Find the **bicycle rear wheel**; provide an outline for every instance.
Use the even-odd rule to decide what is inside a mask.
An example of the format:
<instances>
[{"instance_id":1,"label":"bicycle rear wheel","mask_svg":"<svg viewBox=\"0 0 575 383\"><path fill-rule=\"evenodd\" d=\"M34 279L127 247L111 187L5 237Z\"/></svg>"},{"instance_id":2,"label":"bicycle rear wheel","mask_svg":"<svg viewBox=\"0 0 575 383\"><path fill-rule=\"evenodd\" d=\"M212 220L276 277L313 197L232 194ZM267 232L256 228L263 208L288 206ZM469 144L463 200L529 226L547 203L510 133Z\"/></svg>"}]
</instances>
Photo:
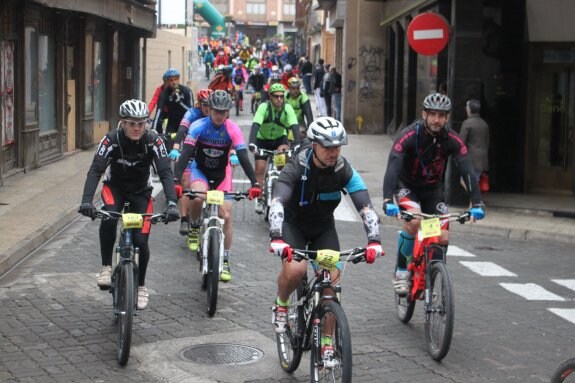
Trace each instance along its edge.
<instances>
[{"instance_id":1,"label":"bicycle rear wheel","mask_svg":"<svg viewBox=\"0 0 575 383\"><path fill-rule=\"evenodd\" d=\"M239 116L240 104L240 97L239 92L236 92L235 105L236 116Z\"/></svg>"},{"instance_id":2,"label":"bicycle rear wheel","mask_svg":"<svg viewBox=\"0 0 575 383\"><path fill-rule=\"evenodd\" d=\"M575 382L575 358L567 360L560 364L554 372L551 378L551 383Z\"/></svg>"},{"instance_id":3,"label":"bicycle rear wheel","mask_svg":"<svg viewBox=\"0 0 575 383\"><path fill-rule=\"evenodd\" d=\"M336 382L347 383L352 381L352 353L351 336L347 319L345 313L340 305L333 301L325 301L320 309L320 337L331 336L333 349L333 357L328 360L323 360L322 355L322 350L316 348L315 342L312 342L312 348L310 358L310 381L315 383L324 382Z\"/></svg>"},{"instance_id":4,"label":"bicycle rear wheel","mask_svg":"<svg viewBox=\"0 0 575 383\"><path fill-rule=\"evenodd\" d=\"M286 332L282 333L276 333L277 349L281 367L285 372L292 373L299 367L303 353L302 344L303 336L305 329L305 322L303 305L295 305L302 298L304 293L303 288L303 282L301 282L297 289L290 295L290 304L287 319L288 320Z\"/></svg>"},{"instance_id":5,"label":"bicycle rear wheel","mask_svg":"<svg viewBox=\"0 0 575 383\"><path fill-rule=\"evenodd\" d=\"M115 292L117 296L118 324L117 353L117 357L118 363L122 366L126 364L129 358L131 343L133 321L135 306L135 298L136 292L134 284L134 271L132 263L126 262L120 266L119 272L117 276L117 282Z\"/></svg>"},{"instance_id":6,"label":"bicycle rear wheel","mask_svg":"<svg viewBox=\"0 0 575 383\"><path fill-rule=\"evenodd\" d=\"M451 277L446 265L442 262L433 262L431 266L430 281L430 288L431 304L426 313L425 331L428 348L428 352L434 360L439 361L443 359L447 354L449 350L452 338L454 322L454 302L453 289Z\"/></svg>"},{"instance_id":7,"label":"bicycle rear wheel","mask_svg":"<svg viewBox=\"0 0 575 383\"><path fill-rule=\"evenodd\" d=\"M215 314L217 305L219 280L219 268L220 246L220 234L218 230L214 229L209 230L208 245L208 269L206 277L207 287L207 312L210 317Z\"/></svg>"}]
</instances>

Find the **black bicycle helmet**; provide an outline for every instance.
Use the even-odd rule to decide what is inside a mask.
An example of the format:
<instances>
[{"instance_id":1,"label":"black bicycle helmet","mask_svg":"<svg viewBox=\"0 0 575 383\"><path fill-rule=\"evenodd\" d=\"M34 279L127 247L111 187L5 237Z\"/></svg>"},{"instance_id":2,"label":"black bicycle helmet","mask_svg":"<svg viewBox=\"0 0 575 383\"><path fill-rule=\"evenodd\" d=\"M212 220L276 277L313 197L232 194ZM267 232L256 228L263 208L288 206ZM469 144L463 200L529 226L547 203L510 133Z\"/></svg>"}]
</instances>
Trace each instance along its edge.
<instances>
[{"instance_id":1,"label":"black bicycle helmet","mask_svg":"<svg viewBox=\"0 0 575 383\"><path fill-rule=\"evenodd\" d=\"M209 96L209 105L212 109L221 111L230 109L233 107L233 103L231 97L227 91L221 90L216 90Z\"/></svg>"},{"instance_id":2,"label":"black bicycle helmet","mask_svg":"<svg viewBox=\"0 0 575 383\"><path fill-rule=\"evenodd\" d=\"M126 101L122 103L119 110L119 114L121 118L149 118L149 111L147 105L142 101L134 99Z\"/></svg>"},{"instance_id":3,"label":"black bicycle helmet","mask_svg":"<svg viewBox=\"0 0 575 383\"><path fill-rule=\"evenodd\" d=\"M307 137L313 142L318 142L324 147L329 147L345 145L347 144L347 135L343 124L334 118L330 117L319 117L311 123L307 131Z\"/></svg>"},{"instance_id":4,"label":"black bicycle helmet","mask_svg":"<svg viewBox=\"0 0 575 383\"><path fill-rule=\"evenodd\" d=\"M448 96L439 93L435 93L427 96L424 100L423 104L424 110L434 110L441 111L450 112L451 108L451 102Z\"/></svg>"}]
</instances>

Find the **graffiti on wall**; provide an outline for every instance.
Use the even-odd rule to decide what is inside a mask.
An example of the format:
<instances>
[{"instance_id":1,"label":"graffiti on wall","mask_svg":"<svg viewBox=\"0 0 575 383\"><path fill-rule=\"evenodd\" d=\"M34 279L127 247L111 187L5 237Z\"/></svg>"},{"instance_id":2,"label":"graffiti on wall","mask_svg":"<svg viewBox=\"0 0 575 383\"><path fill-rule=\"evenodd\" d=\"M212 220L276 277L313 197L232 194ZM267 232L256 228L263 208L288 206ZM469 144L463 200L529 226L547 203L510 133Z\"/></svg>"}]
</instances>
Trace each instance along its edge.
<instances>
[{"instance_id":1,"label":"graffiti on wall","mask_svg":"<svg viewBox=\"0 0 575 383\"><path fill-rule=\"evenodd\" d=\"M383 91L374 87L375 83L379 83L382 78L384 58L384 52L383 48L361 46L358 53L358 58L353 57L348 59L348 69L351 69L358 64L361 75L361 79L359 89L359 101L362 103L369 103L373 106L379 106L383 105L384 96Z\"/></svg>"}]
</instances>

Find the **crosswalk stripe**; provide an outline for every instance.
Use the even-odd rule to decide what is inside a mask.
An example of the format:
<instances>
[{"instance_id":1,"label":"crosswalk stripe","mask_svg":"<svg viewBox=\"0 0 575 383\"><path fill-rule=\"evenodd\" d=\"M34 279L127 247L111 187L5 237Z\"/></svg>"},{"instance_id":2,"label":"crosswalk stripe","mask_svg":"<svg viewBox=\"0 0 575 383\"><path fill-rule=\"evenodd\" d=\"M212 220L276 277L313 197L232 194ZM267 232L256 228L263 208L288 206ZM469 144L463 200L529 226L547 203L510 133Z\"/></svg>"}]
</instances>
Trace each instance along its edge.
<instances>
[{"instance_id":1,"label":"crosswalk stripe","mask_svg":"<svg viewBox=\"0 0 575 383\"><path fill-rule=\"evenodd\" d=\"M479 262L463 261L459 263L468 268L472 271L482 276L496 277L507 276L516 277L517 275L496 264L492 262Z\"/></svg>"},{"instance_id":2,"label":"crosswalk stripe","mask_svg":"<svg viewBox=\"0 0 575 383\"><path fill-rule=\"evenodd\" d=\"M570 309L552 308L548 308L548 310L568 321L575 324L575 309Z\"/></svg>"},{"instance_id":3,"label":"crosswalk stripe","mask_svg":"<svg viewBox=\"0 0 575 383\"><path fill-rule=\"evenodd\" d=\"M552 279L552 281L569 289L575 291L575 279Z\"/></svg>"},{"instance_id":4,"label":"crosswalk stripe","mask_svg":"<svg viewBox=\"0 0 575 383\"><path fill-rule=\"evenodd\" d=\"M475 254L469 252L463 249L453 245L449 245L448 247L447 256L451 256L468 257L475 257Z\"/></svg>"},{"instance_id":5,"label":"crosswalk stripe","mask_svg":"<svg viewBox=\"0 0 575 383\"><path fill-rule=\"evenodd\" d=\"M565 299L551 292L536 284L532 283L528 283L524 284L520 283L500 283L501 286L507 290L516 294L528 300L559 301L565 301Z\"/></svg>"}]
</instances>

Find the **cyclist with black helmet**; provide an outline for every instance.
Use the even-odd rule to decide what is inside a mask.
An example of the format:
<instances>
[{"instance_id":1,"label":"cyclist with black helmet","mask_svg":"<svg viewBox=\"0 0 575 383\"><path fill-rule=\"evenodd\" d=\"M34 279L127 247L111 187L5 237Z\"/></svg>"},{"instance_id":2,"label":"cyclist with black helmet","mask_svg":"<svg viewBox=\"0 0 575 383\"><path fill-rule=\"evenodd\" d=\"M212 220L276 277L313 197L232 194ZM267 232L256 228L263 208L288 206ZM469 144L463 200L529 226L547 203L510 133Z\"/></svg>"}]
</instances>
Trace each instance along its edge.
<instances>
[{"instance_id":1,"label":"cyclist with black helmet","mask_svg":"<svg viewBox=\"0 0 575 383\"><path fill-rule=\"evenodd\" d=\"M173 148L169 154L170 158L175 161L180 157L181 151L181 146L182 142L186 136L192 123L201 118L209 117L210 108L209 105L209 96L214 92L210 89L203 89L198 92L197 98L199 106L191 109L187 111L181 121L174 141ZM179 204L181 222L179 232L182 235L187 235L189 227L188 209L188 197L184 196L180 196L180 206ZM182 177L182 188L189 189L189 172L185 171Z\"/></svg>"},{"instance_id":2,"label":"cyclist with black helmet","mask_svg":"<svg viewBox=\"0 0 575 383\"><path fill-rule=\"evenodd\" d=\"M307 244L310 250L332 249L341 250L335 225L334 211L340 202L343 191L348 192L355 207L362 218L368 241L366 259L368 263L373 263L377 257L384 255L381 245L377 215L373 207L365 184L360 175L341 154L341 146L347 144L347 135L342 123L330 117L320 117L311 123L307 131L307 137L312 144L301 149L295 158L288 162L280 174L274 190L269 219L271 244L269 251L280 257L289 257L292 248L305 249ZM285 331L289 296L296 289L306 272L306 262L288 262L284 260L278 279L278 294L273 307L272 322L276 332L281 333ZM332 274L332 282L337 283L340 270L334 270ZM328 339L322 341L322 345L329 346Z\"/></svg>"},{"instance_id":3,"label":"cyclist with black helmet","mask_svg":"<svg viewBox=\"0 0 575 383\"><path fill-rule=\"evenodd\" d=\"M447 127L451 105L451 100L443 94L435 93L427 96L423 103L422 120L416 121L402 130L392 146L383 183L384 209L387 216L398 216L400 206L403 210L433 214L448 214L448 209L445 201L443 184L449 156L453 156L458 164L458 168L470 194L472 206L470 212L473 220L480 220L485 216L477 179L474 175L472 164L467 148L457 133ZM414 242L419 226L420 219L414 219L409 222L405 222L398 241L397 265L393 283L396 294L403 296L408 295L407 268L412 256ZM444 246L448 245L448 221L441 221L442 232L440 244Z\"/></svg>"},{"instance_id":4,"label":"cyclist with black helmet","mask_svg":"<svg viewBox=\"0 0 575 383\"><path fill-rule=\"evenodd\" d=\"M255 155L255 170L258 183L262 185L266 166L267 156L260 156L257 152L259 148L270 150L286 151L289 150L288 135L288 131L292 131L294 138L294 146L299 146L300 142L300 138L298 121L292 106L284 102L285 94L285 89L282 84L276 83L271 86L269 90L271 100L261 103L256 112L251 129L249 141L249 148ZM258 199L255 206L256 213L263 214L263 203Z\"/></svg>"},{"instance_id":5,"label":"cyclist with black helmet","mask_svg":"<svg viewBox=\"0 0 575 383\"><path fill-rule=\"evenodd\" d=\"M166 146L169 151L171 150L174 142L170 137L171 134L175 134L184 115L192 106L194 103L193 95L191 89L180 84L180 74L177 69L171 68L164 73L167 85L161 95L157 105L157 110L153 124L153 126L159 134L164 134L166 138Z\"/></svg>"},{"instance_id":6,"label":"cyclist with black helmet","mask_svg":"<svg viewBox=\"0 0 575 383\"><path fill-rule=\"evenodd\" d=\"M265 83L266 82L264 74L261 72L259 63L254 66L254 67L252 72L248 78L247 85L252 87L255 93L251 100L251 113L255 115L255 108L254 108L256 100L256 94L259 93L260 101L262 101L262 94Z\"/></svg>"},{"instance_id":7,"label":"cyclist with black helmet","mask_svg":"<svg viewBox=\"0 0 575 383\"><path fill-rule=\"evenodd\" d=\"M235 150L239 161L252 186L249 190L249 199L258 198L261 194L261 190L256 178L249 158L241 129L228 118L229 112L233 105L231 97L228 93L222 90L216 90L209 96L210 116L192 123L185 139L181 156L177 164L175 175L176 184L180 183L184 170L188 167L190 171L190 189L197 191L207 191L210 181L214 181L214 185L217 190L232 192L232 171L228 165L231 150ZM231 215L232 201L226 201L220 208L220 215L224 220L224 269L220 276L220 280L226 282L232 279L229 263L230 252L232 241L232 220ZM189 202L190 220L190 239L194 241L194 248L190 247L193 251L197 251L199 243L199 231L202 209L203 198L195 198ZM194 158L190 165L187 164L190 158Z\"/></svg>"},{"instance_id":8,"label":"cyclist with black helmet","mask_svg":"<svg viewBox=\"0 0 575 383\"><path fill-rule=\"evenodd\" d=\"M104 185L102 191L103 210L119 212L124 208L124 202L130 202L130 210L135 213L151 213L153 205L150 166L154 164L162 183L167 202L166 217L167 221L175 221L179 218L177 200L169 158L163 141L156 132L145 129L145 125L150 113L144 102L137 100L127 100L120 107L119 114L121 118L117 128L107 133L101 140L87 175L79 212L94 219L97 211L93 204L93 198L100 178L105 173ZM116 235L117 220L102 220L99 231L102 267L97 278L97 285L102 288L109 288L111 284L112 258ZM140 249L139 262L138 300L137 307L141 311L147 307L149 297L145 284L145 277L150 254L148 240L151 223L146 221L142 229L134 232L133 244Z\"/></svg>"}]
</instances>

